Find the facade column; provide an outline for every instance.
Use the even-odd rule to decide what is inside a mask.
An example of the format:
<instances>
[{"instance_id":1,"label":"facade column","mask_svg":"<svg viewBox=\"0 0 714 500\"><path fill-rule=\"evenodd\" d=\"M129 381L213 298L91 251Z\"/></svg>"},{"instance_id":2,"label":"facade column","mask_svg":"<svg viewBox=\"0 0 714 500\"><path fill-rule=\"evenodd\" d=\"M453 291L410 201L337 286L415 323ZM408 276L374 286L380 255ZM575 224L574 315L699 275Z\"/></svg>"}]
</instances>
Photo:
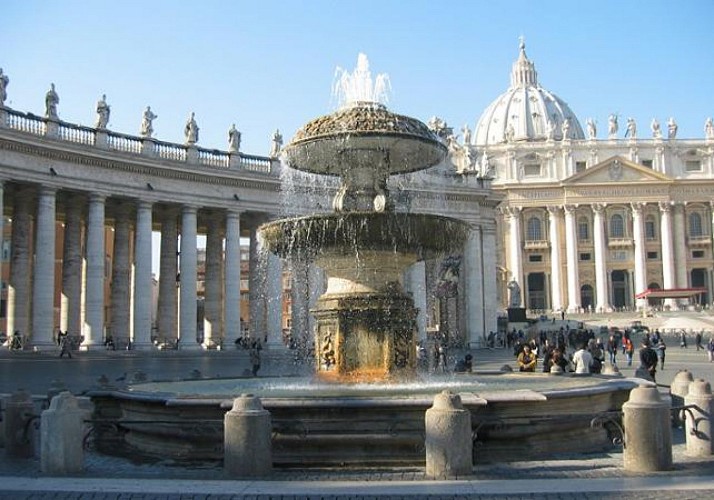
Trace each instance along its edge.
<instances>
[{"instance_id":1,"label":"facade column","mask_svg":"<svg viewBox=\"0 0 714 500\"><path fill-rule=\"evenodd\" d=\"M134 259L133 329L132 346L136 349L147 349L151 347L153 295L152 264L152 203L145 201L139 201L137 205Z\"/></svg>"},{"instance_id":2,"label":"facade column","mask_svg":"<svg viewBox=\"0 0 714 500\"><path fill-rule=\"evenodd\" d=\"M203 348L208 349L221 346L224 338L223 326L223 292L224 288L223 245L222 225L218 213L211 213L209 217L206 238L206 250L204 294ZM236 305L230 305L227 309L236 309ZM235 345L225 344L224 348L231 347Z\"/></svg>"},{"instance_id":3,"label":"facade column","mask_svg":"<svg viewBox=\"0 0 714 500\"><path fill-rule=\"evenodd\" d=\"M686 236L685 206L681 203L675 203L673 207L674 209L673 223L674 245L674 257L676 264L676 288L688 288L689 279L687 266L688 256Z\"/></svg>"},{"instance_id":4,"label":"facade column","mask_svg":"<svg viewBox=\"0 0 714 500\"><path fill-rule=\"evenodd\" d=\"M417 341L422 342L426 342L427 338L426 328L427 324L426 312L427 308L426 278L426 270L425 263L423 260L415 263L407 270L406 290L411 294L417 313L416 321L417 323Z\"/></svg>"},{"instance_id":5,"label":"facade column","mask_svg":"<svg viewBox=\"0 0 714 500\"><path fill-rule=\"evenodd\" d=\"M608 282L606 262L607 254L607 250L604 227L604 222L605 204L593 204L592 207L594 216L593 223L594 250L595 256L596 301L596 311L600 313L605 312L609 312L613 309L609 303Z\"/></svg>"},{"instance_id":6,"label":"facade column","mask_svg":"<svg viewBox=\"0 0 714 500\"><path fill-rule=\"evenodd\" d=\"M567 271L568 312L572 313L576 313L580 311L580 290L578 264L578 259L577 236L575 214L576 206L570 205L564 206L565 216L566 259Z\"/></svg>"},{"instance_id":7,"label":"facade column","mask_svg":"<svg viewBox=\"0 0 714 500\"><path fill-rule=\"evenodd\" d=\"M32 326L32 345L45 347L56 345L53 335L54 331L54 298L55 282L56 190L53 188L42 186L39 191L37 207L35 250L35 265L33 275Z\"/></svg>"},{"instance_id":8,"label":"facade column","mask_svg":"<svg viewBox=\"0 0 714 500\"><path fill-rule=\"evenodd\" d=\"M495 221L490 223L482 223L481 227L482 231L482 245L483 249L482 253L483 265L483 284L484 290L496 290L498 285L497 272L497 254L496 231ZM497 322L499 305L496 293L486 293L484 296L484 331L492 332L497 332L498 328Z\"/></svg>"},{"instance_id":9,"label":"facade column","mask_svg":"<svg viewBox=\"0 0 714 500\"><path fill-rule=\"evenodd\" d=\"M157 320L159 343L164 342L170 345L176 344L177 338L177 266L178 238L177 218L178 214L176 208L166 208L162 215L161 228L159 278L158 316Z\"/></svg>"},{"instance_id":10,"label":"facade column","mask_svg":"<svg viewBox=\"0 0 714 500\"><path fill-rule=\"evenodd\" d=\"M669 202L659 202L660 216L660 235L662 256L663 276L663 288L670 289L676 287L676 279L674 259L674 252L672 228L671 205ZM665 299L664 304L672 308L675 304L674 299Z\"/></svg>"},{"instance_id":11,"label":"facade column","mask_svg":"<svg viewBox=\"0 0 714 500\"><path fill-rule=\"evenodd\" d=\"M180 246L180 278L179 333L180 344L182 349L189 349L198 348L197 337L197 208L192 206L183 206L182 215Z\"/></svg>"},{"instance_id":12,"label":"facade column","mask_svg":"<svg viewBox=\"0 0 714 500\"><path fill-rule=\"evenodd\" d=\"M522 253L521 220L521 208L517 207L507 207L506 212L509 222L509 237L510 241L509 252L509 263L508 267L513 279L518 283L522 294L525 292L523 275ZM523 297L521 297L521 304L524 304Z\"/></svg>"},{"instance_id":13,"label":"facade column","mask_svg":"<svg viewBox=\"0 0 714 500\"><path fill-rule=\"evenodd\" d=\"M227 346L235 345L235 341L242 335L241 328L241 307L240 284L241 276L240 213L236 211L228 211L226 215L225 256L225 296L223 301L225 312L224 316L225 342Z\"/></svg>"},{"instance_id":14,"label":"facade column","mask_svg":"<svg viewBox=\"0 0 714 500\"><path fill-rule=\"evenodd\" d=\"M644 219L643 215L644 203L632 203L631 206L633 222L634 252L634 268L635 295L645 291L647 287L646 256L644 229ZM646 308L647 304L647 299L637 299L636 303L637 311Z\"/></svg>"},{"instance_id":15,"label":"facade column","mask_svg":"<svg viewBox=\"0 0 714 500\"><path fill-rule=\"evenodd\" d=\"M562 209L558 206L547 206L550 220L549 229L549 234L551 250L550 258L551 262L551 308L554 312L563 310L562 292L561 283L561 274L562 266L560 249L560 222Z\"/></svg>"},{"instance_id":16,"label":"facade column","mask_svg":"<svg viewBox=\"0 0 714 500\"><path fill-rule=\"evenodd\" d=\"M122 203L117 209L114 227L114 235L111 292L111 327L110 332L116 345L123 347L129 343L130 339L130 280L131 276L130 263L130 225L129 221L130 213L129 207Z\"/></svg>"},{"instance_id":17,"label":"facade column","mask_svg":"<svg viewBox=\"0 0 714 500\"><path fill-rule=\"evenodd\" d=\"M60 321L60 329L72 335L80 335L82 330L81 305L82 277L82 262L81 247L82 225L82 201L78 199L69 200L65 213L64 236L62 266L62 287Z\"/></svg>"},{"instance_id":18,"label":"facade column","mask_svg":"<svg viewBox=\"0 0 714 500\"><path fill-rule=\"evenodd\" d=\"M260 339L262 342L267 336L264 301L265 264L262 260L257 237L257 233L255 228L251 228L250 232L249 255L249 289L250 337L253 339Z\"/></svg>"},{"instance_id":19,"label":"facade column","mask_svg":"<svg viewBox=\"0 0 714 500\"><path fill-rule=\"evenodd\" d=\"M478 348L485 339L484 322L483 291L482 253L482 242L480 228L472 226L464 248L465 286L466 332L469 347L474 344Z\"/></svg>"},{"instance_id":20,"label":"facade column","mask_svg":"<svg viewBox=\"0 0 714 500\"><path fill-rule=\"evenodd\" d=\"M283 276L282 278L283 265L282 260L273 253L267 252L267 268L266 277L265 300L267 327L266 333L268 345L272 348L283 348L284 344L282 339L283 321L282 323L283 311Z\"/></svg>"},{"instance_id":21,"label":"facade column","mask_svg":"<svg viewBox=\"0 0 714 500\"><path fill-rule=\"evenodd\" d=\"M2 273L2 253L4 242L4 222L5 218L4 207L4 181L0 179L0 297L3 286L4 277ZM0 113L0 128L5 125L5 121L4 108ZM9 318L9 309L6 302L6 318ZM12 333L9 329L6 333L9 338Z\"/></svg>"},{"instance_id":22,"label":"facade column","mask_svg":"<svg viewBox=\"0 0 714 500\"><path fill-rule=\"evenodd\" d=\"M8 337L16 331L26 337L30 332L30 302L31 280L30 240L32 224L31 205L32 196L28 188L15 193L11 232L11 260L7 304L7 323Z\"/></svg>"},{"instance_id":23,"label":"facade column","mask_svg":"<svg viewBox=\"0 0 714 500\"><path fill-rule=\"evenodd\" d=\"M85 318L83 347L89 348L102 343L104 331L105 275L105 196L97 194L90 194L87 223L86 264L86 280L84 300L85 304Z\"/></svg>"}]
</instances>

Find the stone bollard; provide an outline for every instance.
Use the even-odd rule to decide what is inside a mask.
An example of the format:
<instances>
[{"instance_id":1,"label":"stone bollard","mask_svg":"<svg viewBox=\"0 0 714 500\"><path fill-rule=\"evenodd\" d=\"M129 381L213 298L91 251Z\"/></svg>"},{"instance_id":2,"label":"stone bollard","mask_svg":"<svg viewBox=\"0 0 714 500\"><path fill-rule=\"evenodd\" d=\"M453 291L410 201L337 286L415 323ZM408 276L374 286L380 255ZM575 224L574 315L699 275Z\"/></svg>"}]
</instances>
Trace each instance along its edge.
<instances>
[{"instance_id":1,"label":"stone bollard","mask_svg":"<svg viewBox=\"0 0 714 500\"><path fill-rule=\"evenodd\" d=\"M21 389L10 395L6 402L6 408L4 416L5 424L5 440L6 456L17 458L30 458L34 456L34 426L30 423L30 419L34 416L34 404L30 394L26 391Z\"/></svg>"},{"instance_id":2,"label":"stone bollard","mask_svg":"<svg viewBox=\"0 0 714 500\"><path fill-rule=\"evenodd\" d=\"M650 472L670 469L672 465L672 438L669 405L662 400L656 387L640 386L631 390L629 400L623 404L623 421L625 433L624 451L623 453L625 470L640 472Z\"/></svg>"},{"instance_id":3,"label":"stone bollard","mask_svg":"<svg viewBox=\"0 0 714 500\"><path fill-rule=\"evenodd\" d=\"M224 469L227 474L236 477L249 477L264 476L270 474L272 467L271 433L272 427L270 413L264 409L259 398L249 394L244 394L234 400L232 409L224 415Z\"/></svg>"},{"instance_id":4,"label":"stone bollard","mask_svg":"<svg viewBox=\"0 0 714 500\"><path fill-rule=\"evenodd\" d=\"M710 384L706 381L702 379L696 379L689 386L689 391L684 400L686 405L694 405L697 407L691 410L692 414L685 413L685 418L686 450L689 455L700 457L708 456L714 454L714 448L712 430L713 430L712 419L714 416L714 400L712 393Z\"/></svg>"},{"instance_id":5,"label":"stone bollard","mask_svg":"<svg viewBox=\"0 0 714 500\"><path fill-rule=\"evenodd\" d=\"M680 370L675 376L670 387L670 393L673 407L680 407L684 405L684 400L689 390L689 386L693 380L692 374L687 370ZM680 412L674 411L672 417L672 425L675 427L680 427L684 424Z\"/></svg>"},{"instance_id":6,"label":"stone bollard","mask_svg":"<svg viewBox=\"0 0 714 500\"><path fill-rule=\"evenodd\" d=\"M83 439L84 429L84 418L87 412L79 407L77 398L69 392L62 392L53 398L48 409L42 412L41 419L40 435L41 441L41 469L43 473L54 475L63 475L82 472L84 463Z\"/></svg>"},{"instance_id":7,"label":"stone bollard","mask_svg":"<svg viewBox=\"0 0 714 500\"><path fill-rule=\"evenodd\" d=\"M463 408L460 396L446 390L435 397L433 406L426 411L425 418L426 476L432 478L451 478L472 474L473 460L472 452L473 448L470 412Z\"/></svg>"}]
</instances>

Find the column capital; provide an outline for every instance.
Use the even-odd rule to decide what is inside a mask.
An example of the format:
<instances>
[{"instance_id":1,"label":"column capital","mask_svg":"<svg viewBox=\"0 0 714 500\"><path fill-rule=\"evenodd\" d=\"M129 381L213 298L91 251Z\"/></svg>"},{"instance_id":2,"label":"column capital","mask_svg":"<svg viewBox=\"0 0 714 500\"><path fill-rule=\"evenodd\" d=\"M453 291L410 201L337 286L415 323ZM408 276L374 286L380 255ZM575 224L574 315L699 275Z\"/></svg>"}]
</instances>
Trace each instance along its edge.
<instances>
[{"instance_id":1,"label":"column capital","mask_svg":"<svg viewBox=\"0 0 714 500\"><path fill-rule=\"evenodd\" d=\"M518 207L509 205L501 207L501 210L504 215L508 217L515 218L519 217L522 211L522 207Z\"/></svg>"},{"instance_id":2,"label":"column capital","mask_svg":"<svg viewBox=\"0 0 714 500\"><path fill-rule=\"evenodd\" d=\"M137 209L150 210L151 210L153 206L153 202L141 199L140 199L136 201L136 205Z\"/></svg>"},{"instance_id":3,"label":"column capital","mask_svg":"<svg viewBox=\"0 0 714 500\"><path fill-rule=\"evenodd\" d=\"M196 214L198 211L199 207L196 205L183 204L181 209L182 213L187 214L187 213L191 213Z\"/></svg>"},{"instance_id":4,"label":"column capital","mask_svg":"<svg viewBox=\"0 0 714 500\"><path fill-rule=\"evenodd\" d=\"M43 185L42 184L39 188L39 193L43 195L55 195L57 191L57 188L53 186Z\"/></svg>"},{"instance_id":5,"label":"column capital","mask_svg":"<svg viewBox=\"0 0 714 500\"><path fill-rule=\"evenodd\" d=\"M558 217L562 213L563 207L559 205L550 205L546 207L548 212L551 217Z\"/></svg>"},{"instance_id":6,"label":"column capital","mask_svg":"<svg viewBox=\"0 0 714 500\"><path fill-rule=\"evenodd\" d=\"M660 212L665 213L670 213L672 209L673 203L669 201L659 201L658 205Z\"/></svg>"},{"instance_id":7,"label":"column capital","mask_svg":"<svg viewBox=\"0 0 714 500\"><path fill-rule=\"evenodd\" d=\"M231 219L240 218L242 211L237 209L229 209L227 210L226 211L226 218Z\"/></svg>"},{"instance_id":8,"label":"column capital","mask_svg":"<svg viewBox=\"0 0 714 500\"><path fill-rule=\"evenodd\" d=\"M563 205L563 208L566 215L572 216L575 212L579 205L575 204L566 204L568 205Z\"/></svg>"},{"instance_id":9,"label":"column capital","mask_svg":"<svg viewBox=\"0 0 714 500\"><path fill-rule=\"evenodd\" d=\"M101 193L96 193L94 192L89 194L89 199L90 203L104 203L106 200L107 196Z\"/></svg>"},{"instance_id":10,"label":"column capital","mask_svg":"<svg viewBox=\"0 0 714 500\"><path fill-rule=\"evenodd\" d=\"M634 215L635 214L640 215L647 204L643 202L633 202L629 205L631 205L631 209Z\"/></svg>"},{"instance_id":11,"label":"column capital","mask_svg":"<svg viewBox=\"0 0 714 500\"><path fill-rule=\"evenodd\" d=\"M591 207L594 213L601 215L603 214L607 206L607 204L603 203L592 203Z\"/></svg>"}]
</instances>

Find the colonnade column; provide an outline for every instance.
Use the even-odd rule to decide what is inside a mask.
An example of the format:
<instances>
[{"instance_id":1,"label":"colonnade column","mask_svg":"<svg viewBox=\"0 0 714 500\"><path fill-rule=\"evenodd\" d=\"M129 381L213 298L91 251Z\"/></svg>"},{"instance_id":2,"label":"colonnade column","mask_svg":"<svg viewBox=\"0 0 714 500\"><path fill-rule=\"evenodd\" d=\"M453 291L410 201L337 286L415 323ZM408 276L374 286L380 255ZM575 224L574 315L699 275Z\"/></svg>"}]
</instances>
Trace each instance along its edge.
<instances>
[{"instance_id":1,"label":"colonnade column","mask_svg":"<svg viewBox=\"0 0 714 500\"><path fill-rule=\"evenodd\" d=\"M411 294L417 313L416 321L417 325L417 341L426 341L427 337L426 330L427 321L426 316L427 304L425 263L423 260L415 263L407 270L407 290Z\"/></svg>"},{"instance_id":2,"label":"colonnade column","mask_svg":"<svg viewBox=\"0 0 714 500\"><path fill-rule=\"evenodd\" d=\"M605 204L593 204L592 208L594 216L593 223L594 250L595 256L596 303L596 312L610 312L612 308L609 302L607 270L606 263L607 249L605 240L604 223Z\"/></svg>"},{"instance_id":3,"label":"colonnade column","mask_svg":"<svg viewBox=\"0 0 714 500\"><path fill-rule=\"evenodd\" d=\"M282 260L273 253L267 253L267 261L265 306L267 310L266 318L267 322L267 328L266 332L268 337L267 343L271 346L278 347L284 347L282 339L283 291L283 280L282 276L283 266Z\"/></svg>"},{"instance_id":4,"label":"colonnade column","mask_svg":"<svg viewBox=\"0 0 714 500\"><path fill-rule=\"evenodd\" d=\"M105 283L104 279L105 267L105 196L98 194L90 194L87 224L86 265L86 282L84 299L85 305L85 317L84 340L82 345L88 348L102 342L104 323Z\"/></svg>"},{"instance_id":5,"label":"colonnade column","mask_svg":"<svg viewBox=\"0 0 714 500\"><path fill-rule=\"evenodd\" d=\"M206 239L206 258L205 265L204 298L203 343L203 348L214 348L221 345L223 338L223 300L224 278L222 247L223 242L222 225L217 212L209 215ZM228 305L227 309L238 307L234 304ZM223 347L231 347L235 344L227 344Z\"/></svg>"},{"instance_id":6,"label":"colonnade column","mask_svg":"<svg viewBox=\"0 0 714 500\"><path fill-rule=\"evenodd\" d=\"M564 206L565 218L566 258L567 272L568 308L568 312L578 313L580 309L580 290L578 268L578 261L577 238L575 214L576 206L570 205Z\"/></svg>"},{"instance_id":7,"label":"colonnade column","mask_svg":"<svg viewBox=\"0 0 714 500\"><path fill-rule=\"evenodd\" d=\"M521 233L521 220L520 222L521 210L519 207L507 207L506 212L509 219L509 236L510 240L509 255L509 270L512 274L512 278L518 283L522 294L524 290L523 275Z\"/></svg>"},{"instance_id":8,"label":"colonnade column","mask_svg":"<svg viewBox=\"0 0 714 500\"><path fill-rule=\"evenodd\" d=\"M32 327L32 345L37 346L50 346L56 344L53 338L54 316L55 264L55 246L56 192L54 188L42 186L39 191L37 209L35 251L35 263L33 276Z\"/></svg>"},{"instance_id":9,"label":"colonnade column","mask_svg":"<svg viewBox=\"0 0 714 500\"><path fill-rule=\"evenodd\" d=\"M240 289L241 267L240 230L240 213L235 211L228 211L226 215L225 256L225 295L224 300L225 316L225 341L229 347L234 345L235 341L241 334L241 310Z\"/></svg>"},{"instance_id":10,"label":"colonnade column","mask_svg":"<svg viewBox=\"0 0 714 500\"><path fill-rule=\"evenodd\" d=\"M483 282L484 290L490 289L495 290L497 286L497 258L496 229L495 222L481 224L482 232L482 245L483 249L482 253L483 263ZM498 328L497 324L498 310L499 306L496 293L486 293L484 296L484 329L489 332L492 331L496 332Z\"/></svg>"},{"instance_id":11,"label":"colonnade column","mask_svg":"<svg viewBox=\"0 0 714 500\"><path fill-rule=\"evenodd\" d=\"M197 208L192 206L184 206L182 210L180 262L180 278L179 335L181 349L199 348L197 341Z\"/></svg>"},{"instance_id":12,"label":"colonnade column","mask_svg":"<svg viewBox=\"0 0 714 500\"><path fill-rule=\"evenodd\" d=\"M635 295L645 291L647 287L646 254L644 232L644 220L643 215L644 203L632 203L631 206L633 221L634 253L634 271ZM636 304L638 310L645 308L647 304L647 299L637 299Z\"/></svg>"},{"instance_id":13,"label":"colonnade column","mask_svg":"<svg viewBox=\"0 0 714 500\"><path fill-rule=\"evenodd\" d=\"M668 202L659 202L660 216L660 230L662 250L663 282L663 288L668 289L676 288L675 276L673 238L672 231L671 204ZM673 299L665 299L664 304L670 307L674 306L675 302Z\"/></svg>"},{"instance_id":14,"label":"colonnade column","mask_svg":"<svg viewBox=\"0 0 714 500\"><path fill-rule=\"evenodd\" d=\"M464 250L465 284L466 291L465 295L466 323L466 332L468 336L469 346L472 343L478 343L485 338L484 325L483 292L482 259L482 243L480 229L479 227L472 227L469 233Z\"/></svg>"},{"instance_id":15,"label":"colonnade column","mask_svg":"<svg viewBox=\"0 0 714 500\"><path fill-rule=\"evenodd\" d=\"M134 258L134 301L133 348L138 349L145 349L151 347L152 311L153 307L152 286L152 203L145 201L139 201L137 205Z\"/></svg>"},{"instance_id":16,"label":"colonnade column","mask_svg":"<svg viewBox=\"0 0 714 500\"><path fill-rule=\"evenodd\" d=\"M125 346L130 340L130 241L129 207L123 203L117 208L114 229L113 256L111 290L111 334L116 345Z\"/></svg>"},{"instance_id":17,"label":"colonnade column","mask_svg":"<svg viewBox=\"0 0 714 500\"><path fill-rule=\"evenodd\" d=\"M249 255L249 292L250 326L250 336L254 339L259 339L262 341L267 334L265 318L264 295L264 289L265 273L264 264L261 260L261 254L257 237L257 233L255 228L251 228L250 232Z\"/></svg>"},{"instance_id":18,"label":"colonnade column","mask_svg":"<svg viewBox=\"0 0 714 500\"><path fill-rule=\"evenodd\" d=\"M296 259L291 262L291 329L290 327L291 341L300 345L308 328L309 306L309 263L300 259Z\"/></svg>"},{"instance_id":19,"label":"colonnade column","mask_svg":"<svg viewBox=\"0 0 714 500\"><path fill-rule=\"evenodd\" d=\"M0 267L1 269L2 256L2 252L4 240L4 181L0 179ZM0 111L0 128L5 124L4 119L3 111ZM1 271L0 274L0 291L2 290L3 278ZM6 318L9 316L7 308L6 310ZM7 331L8 336L13 332Z\"/></svg>"},{"instance_id":20,"label":"colonnade column","mask_svg":"<svg viewBox=\"0 0 714 500\"><path fill-rule=\"evenodd\" d=\"M684 204L680 203L675 203L673 207L674 211L673 221L674 225L673 229L674 241L674 259L676 263L676 288L688 288L687 258L686 229Z\"/></svg>"},{"instance_id":21,"label":"colonnade column","mask_svg":"<svg viewBox=\"0 0 714 500\"><path fill-rule=\"evenodd\" d=\"M158 308L158 331L159 341L173 343L177 342L177 288L176 284L177 272L177 253L178 249L177 238L178 231L177 226L177 210L173 208L166 208L162 214L160 250L160 266Z\"/></svg>"},{"instance_id":22,"label":"colonnade column","mask_svg":"<svg viewBox=\"0 0 714 500\"><path fill-rule=\"evenodd\" d=\"M30 205L32 198L29 190L23 190L16 193L14 198L13 217L11 229L11 261L7 301L7 322L8 336L17 331L22 335L28 335L30 331L30 300L31 280L30 239L32 222Z\"/></svg>"},{"instance_id":23,"label":"colonnade column","mask_svg":"<svg viewBox=\"0 0 714 500\"><path fill-rule=\"evenodd\" d=\"M82 269L81 240L82 230L82 219L81 215L82 207L80 199L69 200L65 213L62 271L62 287L60 321L60 329L72 335L80 335L82 330L81 313Z\"/></svg>"},{"instance_id":24,"label":"colonnade column","mask_svg":"<svg viewBox=\"0 0 714 500\"><path fill-rule=\"evenodd\" d=\"M547 207L550 219L549 230L549 234L551 250L550 256L551 264L551 309L554 311L559 311L563 309L561 281L561 274L562 266L560 250L560 222L562 209L556 205Z\"/></svg>"}]
</instances>

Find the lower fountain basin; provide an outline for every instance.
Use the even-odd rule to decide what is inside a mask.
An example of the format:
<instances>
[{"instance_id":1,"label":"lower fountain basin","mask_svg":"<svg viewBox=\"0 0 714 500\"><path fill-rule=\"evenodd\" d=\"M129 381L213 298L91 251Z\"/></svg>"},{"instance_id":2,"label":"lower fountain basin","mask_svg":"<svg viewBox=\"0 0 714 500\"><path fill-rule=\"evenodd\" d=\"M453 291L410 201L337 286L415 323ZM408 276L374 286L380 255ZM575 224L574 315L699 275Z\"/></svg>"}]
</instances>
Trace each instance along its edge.
<instances>
[{"instance_id":1,"label":"lower fountain basin","mask_svg":"<svg viewBox=\"0 0 714 500\"><path fill-rule=\"evenodd\" d=\"M543 459L561 454L603 451L612 447L612 429L591 426L593 419L603 412L618 411L641 380L595 376L553 376L545 374L494 374L464 375L432 381L397 384L358 384L346 386L289 378L205 380L137 384L125 390L96 391L91 395L96 409L95 419L119 419L118 426L96 432L100 449L115 446L119 437L139 454L179 460L221 460L223 452L223 416L231 407L233 398L245 393L257 394L271 415L273 430L273 460L276 467L301 467L358 465L379 466L424 465L424 417L436 394L446 389L460 394L465 408L470 411L474 438L474 462L486 462Z\"/></svg>"}]
</instances>

